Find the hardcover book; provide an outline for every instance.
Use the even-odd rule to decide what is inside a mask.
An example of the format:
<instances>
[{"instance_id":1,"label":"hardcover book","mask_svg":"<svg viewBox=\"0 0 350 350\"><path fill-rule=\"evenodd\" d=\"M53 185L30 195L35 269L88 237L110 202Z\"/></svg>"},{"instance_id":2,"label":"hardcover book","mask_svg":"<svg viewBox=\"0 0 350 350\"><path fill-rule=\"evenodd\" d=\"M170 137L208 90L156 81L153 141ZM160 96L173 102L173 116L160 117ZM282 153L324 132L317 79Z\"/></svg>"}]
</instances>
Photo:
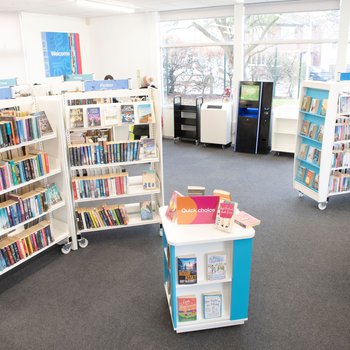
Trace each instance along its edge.
<instances>
[{"instance_id":1,"label":"hardcover book","mask_svg":"<svg viewBox=\"0 0 350 350\"><path fill-rule=\"evenodd\" d=\"M140 212L141 220L149 220L153 219L152 202L150 201L144 201L140 203Z\"/></svg>"},{"instance_id":2,"label":"hardcover book","mask_svg":"<svg viewBox=\"0 0 350 350\"><path fill-rule=\"evenodd\" d=\"M153 120L153 115L152 110L153 110L151 102L147 102L143 103L137 103L136 108L136 122L142 124L147 123L151 123Z\"/></svg>"},{"instance_id":3,"label":"hardcover book","mask_svg":"<svg viewBox=\"0 0 350 350\"><path fill-rule=\"evenodd\" d=\"M247 213L243 211L240 211L239 213L235 215L235 223L245 228L250 228L255 226L260 225L261 221L258 219Z\"/></svg>"},{"instance_id":4,"label":"hardcover book","mask_svg":"<svg viewBox=\"0 0 350 350\"><path fill-rule=\"evenodd\" d=\"M132 104L122 104L121 107L121 119L122 123L131 124L135 122L134 105Z\"/></svg>"},{"instance_id":5,"label":"hardcover book","mask_svg":"<svg viewBox=\"0 0 350 350\"><path fill-rule=\"evenodd\" d=\"M197 260L196 256L192 255L188 255L190 256L181 256L177 257L178 277L178 284L182 285L183 284L196 284L197 282Z\"/></svg>"},{"instance_id":6,"label":"hardcover book","mask_svg":"<svg viewBox=\"0 0 350 350\"><path fill-rule=\"evenodd\" d=\"M70 127L73 128L83 128L84 126L83 109L81 108L73 108L75 109L70 109Z\"/></svg>"},{"instance_id":7,"label":"hardcover book","mask_svg":"<svg viewBox=\"0 0 350 350\"><path fill-rule=\"evenodd\" d=\"M216 228L222 231L229 232L231 232L234 220L233 218L237 210L238 204L238 203L231 201L224 200L220 200L216 216L215 225Z\"/></svg>"},{"instance_id":8,"label":"hardcover book","mask_svg":"<svg viewBox=\"0 0 350 350\"><path fill-rule=\"evenodd\" d=\"M303 120L300 132L301 135L307 136L309 131L310 123L309 121Z\"/></svg>"},{"instance_id":9,"label":"hardcover book","mask_svg":"<svg viewBox=\"0 0 350 350\"><path fill-rule=\"evenodd\" d=\"M203 315L204 319L207 319L218 318L222 316L222 296L221 292L217 291L219 292L211 292L203 293L202 297L203 307Z\"/></svg>"},{"instance_id":10,"label":"hardcover book","mask_svg":"<svg viewBox=\"0 0 350 350\"><path fill-rule=\"evenodd\" d=\"M101 126L101 121L100 108L98 107L89 107L91 108L87 108L87 112L88 126L91 127L97 126Z\"/></svg>"},{"instance_id":11,"label":"hardcover book","mask_svg":"<svg viewBox=\"0 0 350 350\"><path fill-rule=\"evenodd\" d=\"M53 132L53 130L48 119L46 114L45 111L41 111L34 113L38 121L41 136L44 136Z\"/></svg>"},{"instance_id":12,"label":"hardcover book","mask_svg":"<svg viewBox=\"0 0 350 350\"><path fill-rule=\"evenodd\" d=\"M310 111L310 113L317 114L318 112L320 100L315 98L313 98L311 102Z\"/></svg>"},{"instance_id":13,"label":"hardcover book","mask_svg":"<svg viewBox=\"0 0 350 350\"><path fill-rule=\"evenodd\" d=\"M177 206L177 199L183 195L177 191L173 191L169 204L166 211L166 216L170 221L174 222L176 218Z\"/></svg>"},{"instance_id":14,"label":"hardcover book","mask_svg":"<svg viewBox=\"0 0 350 350\"><path fill-rule=\"evenodd\" d=\"M194 295L191 295L187 296L181 296L177 298L178 314L178 318L179 322L192 321L196 321L197 319L197 303L196 296Z\"/></svg>"},{"instance_id":15,"label":"hardcover book","mask_svg":"<svg viewBox=\"0 0 350 350\"><path fill-rule=\"evenodd\" d=\"M223 252L218 252L216 253L209 253L206 255L207 265L207 279L210 280L218 280L225 279L226 277L226 254Z\"/></svg>"}]
</instances>

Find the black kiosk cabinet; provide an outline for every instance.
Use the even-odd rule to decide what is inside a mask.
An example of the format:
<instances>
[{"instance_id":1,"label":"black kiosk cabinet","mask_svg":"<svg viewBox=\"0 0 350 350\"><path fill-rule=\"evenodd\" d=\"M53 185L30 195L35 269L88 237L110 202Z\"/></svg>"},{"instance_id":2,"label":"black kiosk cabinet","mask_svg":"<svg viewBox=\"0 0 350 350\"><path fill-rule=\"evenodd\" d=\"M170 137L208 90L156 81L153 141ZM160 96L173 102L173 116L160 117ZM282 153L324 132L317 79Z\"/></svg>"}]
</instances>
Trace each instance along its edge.
<instances>
[{"instance_id":1,"label":"black kiosk cabinet","mask_svg":"<svg viewBox=\"0 0 350 350\"><path fill-rule=\"evenodd\" d=\"M239 152L267 154L270 150L269 142L271 111L273 87L273 82L262 82L240 81L239 103L237 123L236 138L235 151Z\"/></svg>"}]
</instances>

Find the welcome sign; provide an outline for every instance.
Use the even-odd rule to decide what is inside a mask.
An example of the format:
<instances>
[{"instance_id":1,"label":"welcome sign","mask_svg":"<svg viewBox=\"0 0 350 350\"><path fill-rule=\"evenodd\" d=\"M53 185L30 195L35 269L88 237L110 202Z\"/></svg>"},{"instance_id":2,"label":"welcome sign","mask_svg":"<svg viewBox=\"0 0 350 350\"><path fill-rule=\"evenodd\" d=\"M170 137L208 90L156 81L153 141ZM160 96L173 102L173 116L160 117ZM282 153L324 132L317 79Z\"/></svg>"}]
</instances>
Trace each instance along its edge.
<instances>
[{"instance_id":1,"label":"welcome sign","mask_svg":"<svg viewBox=\"0 0 350 350\"><path fill-rule=\"evenodd\" d=\"M184 196L177 198L177 224L211 224L215 223L216 214L219 202L220 196Z\"/></svg>"}]
</instances>

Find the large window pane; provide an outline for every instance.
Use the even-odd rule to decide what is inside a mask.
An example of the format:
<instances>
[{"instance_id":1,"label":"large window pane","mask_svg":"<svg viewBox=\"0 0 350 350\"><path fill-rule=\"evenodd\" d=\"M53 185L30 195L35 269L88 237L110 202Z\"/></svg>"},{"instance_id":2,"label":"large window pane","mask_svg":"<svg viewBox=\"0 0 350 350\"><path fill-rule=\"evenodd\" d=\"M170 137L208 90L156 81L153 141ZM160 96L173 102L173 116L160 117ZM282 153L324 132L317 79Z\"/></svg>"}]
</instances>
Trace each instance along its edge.
<instances>
[{"instance_id":1,"label":"large window pane","mask_svg":"<svg viewBox=\"0 0 350 350\"><path fill-rule=\"evenodd\" d=\"M254 15L246 16L245 23L245 39L247 42L268 40L309 40L332 39L338 39L339 15L339 10L334 10L332 11L309 12L301 13L286 13L282 14Z\"/></svg>"},{"instance_id":2,"label":"large window pane","mask_svg":"<svg viewBox=\"0 0 350 350\"><path fill-rule=\"evenodd\" d=\"M211 46L209 47L175 48L167 48L163 49L163 73L164 103L172 103L174 96L181 95L184 103L189 103L193 104L196 96L203 96L208 100L221 100L224 88L232 86L233 46Z\"/></svg>"},{"instance_id":3,"label":"large window pane","mask_svg":"<svg viewBox=\"0 0 350 350\"><path fill-rule=\"evenodd\" d=\"M162 22L160 25L162 45L173 44L196 43L196 44L212 42L222 42L233 41L233 17L226 17L224 18L213 18L205 19L187 20L166 22Z\"/></svg>"}]
</instances>

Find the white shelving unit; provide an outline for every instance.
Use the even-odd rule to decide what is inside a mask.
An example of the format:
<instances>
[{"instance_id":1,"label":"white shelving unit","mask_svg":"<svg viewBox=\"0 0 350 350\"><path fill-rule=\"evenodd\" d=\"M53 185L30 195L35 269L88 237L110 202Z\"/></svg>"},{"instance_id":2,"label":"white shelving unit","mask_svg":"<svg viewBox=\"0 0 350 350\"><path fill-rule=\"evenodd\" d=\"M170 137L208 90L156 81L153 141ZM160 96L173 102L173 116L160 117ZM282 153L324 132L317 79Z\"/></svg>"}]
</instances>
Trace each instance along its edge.
<instances>
[{"instance_id":1,"label":"white shelving unit","mask_svg":"<svg viewBox=\"0 0 350 350\"><path fill-rule=\"evenodd\" d=\"M297 128L298 118L297 114L294 116L275 116L273 120L272 131L272 136L271 151L279 153L280 152L290 153L294 153L295 149L295 145L297 136Z\"/></svg>"},{"instance_id":2,"label":"white shelving unit","mask_svg":"<svg viewBox=\"0 0 350 350\"><path fill-rule=\"evenodd\" d=\"M63 111L62 100L59 96L55 97L40 97L36 98L30 97L12 99L0 101L0 109L11 108L15 107L21 111L31 113L41 111L45 111L53 131L52 133L40 138L8 147L0 148L0 157L5 158L10 156L11 152L19 150L23 147L29 147L45 151L49 155L50 172L34 179L2 190L0 193L5 199L6 194L17 193L20 189L24 194L34 188L46 186L48 184L55 183L62 197L62 201L51 207L45 212L8 229L0 229L0 238L11 237L21 233L25 229L25 225L30 224L35 220L45 218L50 221L51 233L55 241L46 246L0 271L1 275L39 254L50 247L56 244L63 244L62 252L66 254L72 249L77 249L77 245L75 237L74 220L72 213L71 196L70 189L67 185L67 177L69 176L68 167L65 150L66 146L64 131Z\"/></svg>"},{"instance_id":3,"label":"white shelving unit","mask_svg":"<svg viewBox=\"0 0 350 350\"><path fill-rule=\"evenodd\" d=\"M129 142L129 127L136 124L127 124L121 122L120 109L121 103L132 103L132 99L136 97L143 97L148 101L152 101L154 110L154 121L148 124L149 128L149 137L155 139L156 149L156 155L151 158L142 158L142 150L140 160L90 165L74 166L70 167L70 174L71 178L79 174L83 180L83 175L99 174L108 172L110 174L119 173L121 168L127 170L128 174L128 182L127 191L122 194L105 197L93 198L73 199L75 208L100 207L103 205L115 204L124 205L129 220L127 225L108 226L90 229L79 229L77 225L78 242L79 246L83 247L87 245L87 239L80 236L84 233L106 230L110 230L133 226L137 226L161 223L159 213L159 208L164 204L163 185L163 174L161 120L160 98L158 89L148 88L150 89L117 90L82 92L64 94L64 100L67 130L66 134L67 144L71 144L71 136L73 132L80 132L82 133L93 130L109 130L111 135L111 141L120 142ZM148 169L155 169L157 185L155 189L147 190L143 189L142 182L142 172ZM84 125L80 128L70 129L70 112L77 108L82 108L84 116ZM101 125L88 127L86 119L87 109L99 107L101 118ZM152 201L153 219L149 220L141 220L140 213L140 202L144 200ZM117 112L117 117L114 125L106 125L105 115L105 111L111 108L115 108ZM75 105L73 101L87 101L91 102L94 99L106 99L107 103L85 104ZM109 102L118 100L118 102Z\"/></svg>"},{"instance_id":4,"label":"white shelving unit","mask_svg":"<svg viewBox=\"0 0 350 350\"><path fill-rule=\"evenodd\" d=\"M300 197L306 195L318 202L318 206L321 211L326 208L329 198L334 195L349 193L350 191L342 191L332 192L330 186L330 178L334 171L345 170L350 168L346 166L335 167L333 164L334 151L333 149L336 144L344 144L346 149L350 147L350 140L335 141L335 136L336 120L341 116L338 112L339 96L350 93L350 83L346 81L334 82L327 83L306 81L303 85L300 100L301 107L305 96L309 96L313 99L318 99L320 104L316 113L312 113L300 110L297 129L298 133L295 151L293 185L299 192ZM303 125L303 120L316 125L324 128L322 140L319 141L314 138L301 134L301 129ZM320 152L320 157L319 164L309 160L307 155L305 160L300 157L300 151L302 144L307 144L308 150L312 147ZM321 106L322 100L327 100L327 108L325 116L321 114ZM311 176L311 182L307 186L307 179L308 171ZM302 176L302 168L306 169ZM350 112L344 115L350 117Z\"/></svg>"},{"instance_id":5,"label":"white shelving unit","mask_svg":"<svg viewBox=\"0 0 350 350\"><path fill-rule=\"evenodd\" d=\"M234 224L233 229L230 233L217 230L214 225L178 225L170 221L165 215L167 206L160 208L160 214L163 226L163 249L164 271L164 286L174 330L179 333L242 324L248 320L248 313L250 278L253 239L255 235L254 228L246 229ZM197 259L197 284L179 285L177 279L177 256L195 255ZM226 256L226 278L221 280L206 280L206 253L224 252ZM222 316L217 318L205 319L203 315L202 293L219 292L222 296ZM195 296L197 301L197 321L179 321L178 314L177 297L189 295Z\"/></svg>"}]
</instances>

